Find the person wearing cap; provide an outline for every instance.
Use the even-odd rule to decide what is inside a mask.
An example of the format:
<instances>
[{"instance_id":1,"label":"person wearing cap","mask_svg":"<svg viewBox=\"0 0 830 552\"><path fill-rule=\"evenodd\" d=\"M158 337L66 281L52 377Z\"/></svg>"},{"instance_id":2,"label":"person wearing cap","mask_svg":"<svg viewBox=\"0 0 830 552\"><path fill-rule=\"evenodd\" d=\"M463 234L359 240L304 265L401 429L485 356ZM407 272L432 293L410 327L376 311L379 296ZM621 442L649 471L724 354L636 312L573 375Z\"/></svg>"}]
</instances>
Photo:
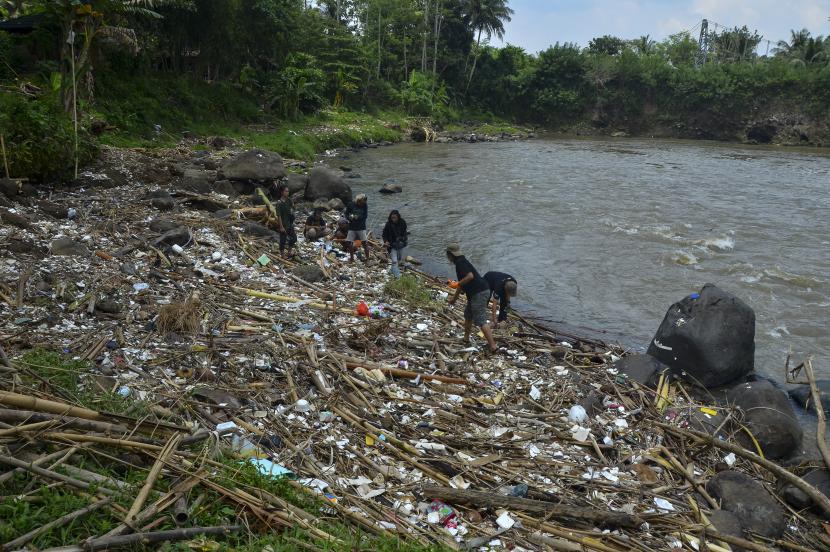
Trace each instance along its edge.
<instances>
[{"instance_id":1,"label":"person wearing cap","mask_svg":"<svg viewBox=\"0 0 830 552\"><path fill-rule=\"evenodd\" d=\"M310 240L316 240L327 236L329 233L326 223L322 215L324 209L319 207L314 209L313 213L306 220L304 232L305 237Z\"/></svg>"},{"instance_id":2,"label":"person wearing cap","mask_svg":"<svg viewBox=\"0 0 830 552\"><path fill-rule=\"evenodd\" d=\"M500 272L490 271L483 276L484 280L488 283L490 290L491 316L491 321L494 328L496 328L500 322L506 321L510 305L510 299L516 296L517 290L517 280L508 274ZM498 304L493 300L494 299L498 300Z\"/></svg>"},{"instance_id":3,"label":"person wearing cap","mask_svg":"<svg viewBox=\"0 0 830 552\"><path fill-rule=\"evenodd\" d=\"M487 315L487 307L490 297L490 289L488 283L479 274L475 268L464 255L458 244L452 244L446 247L446 254L449 261L455 266L458 283L455 293L449 300L449 304L454 304L462 291L467 295L467 303L464 311L465 325L464 323L465 342L468 342L473 324L479 326L487 341L490 353L495 353L498 349L493 338Z\"/></svg>"},{"instance_id":4,"label":"person wearing cap","mask_svg":"<svg viewBox=\"0 0 830 552\"><path fill-rule=\"evenodd\" d=\"M366 194L358 194L353 201L347 207L345 213L346 218L349 222L349 230L345 241L355 244L350 249L350 261L354 261L354 253L358 246L358 243L362 243L365 257L364 262L369 263L369 246L367 237L366 224L368 215L367 198Z\"/></svg>"}]
</instances>

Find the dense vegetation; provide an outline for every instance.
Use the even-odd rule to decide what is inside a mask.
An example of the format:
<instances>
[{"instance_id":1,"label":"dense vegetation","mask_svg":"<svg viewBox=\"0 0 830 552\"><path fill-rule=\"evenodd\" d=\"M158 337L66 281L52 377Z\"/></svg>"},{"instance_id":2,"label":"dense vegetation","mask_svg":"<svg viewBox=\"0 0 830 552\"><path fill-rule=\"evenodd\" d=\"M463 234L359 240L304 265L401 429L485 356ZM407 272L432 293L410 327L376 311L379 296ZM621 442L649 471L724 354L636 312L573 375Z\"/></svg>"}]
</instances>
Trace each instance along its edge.
<instances>
[{"instance_id":1,"label":"dense vegetation","mask_svg":"<svg viewBox=\"0 0 830 552\"><path fill-rule=\"evenodd\" d=\"M559 43L535 55L514 46L489 47L489 39L501 35L513 12L505 0L87 0L1 0L0 16L40 15L33 33L0 35L0 128L9 143L15 173L51 177L70 165L75 150L70 117L56 117L60 109L71 116L77 106L82 136L77 147L82 161L94 153L94 142L85 136L93 129L108 143L169 142L186 130L197 133L246 133L244 125L265 124L280 127L312 116L314 125L325 126L345 111L398 113L446 122L472 117L508 119L552 128L639 132L665 131L673 135L730 139L738 136L750 118L779 112L826 118L830 104L830 40L797 31L766 57L755 54L761 37L745 27L710 34L704 57L695 38L684 32L658 43L645 36L631 41L605 35L592 40L586 48ZM52 144L54 151L43 158L34 145Z\"/></svg>"}]
</instances>

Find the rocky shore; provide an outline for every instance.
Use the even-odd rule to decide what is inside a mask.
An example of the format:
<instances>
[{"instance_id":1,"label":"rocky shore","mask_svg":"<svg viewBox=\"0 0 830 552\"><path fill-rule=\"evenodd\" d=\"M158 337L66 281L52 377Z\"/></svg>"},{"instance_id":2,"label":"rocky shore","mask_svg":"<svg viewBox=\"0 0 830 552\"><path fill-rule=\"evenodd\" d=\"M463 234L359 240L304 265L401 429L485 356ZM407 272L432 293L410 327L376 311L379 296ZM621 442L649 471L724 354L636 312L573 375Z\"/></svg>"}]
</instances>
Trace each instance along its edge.
<instances>
[{"instance_id":1,"label":"rocky shore","mask_svg":"<svg viewBox=\"0 0 830 552\"><path fill-rule=\"evenodd\" d=\"M50 484L112 521L107 534L86 533L62 544L94 549L116 536L126 543L185 540L193 547L205 545L198 535L238 547L238 535L279 535L303 549L355 549L332 525L334 520L358 534L359 546L373 546L371 539L388 539L445 549L536 550L816 550L830 547L824 524L830 516L830 485L820 457L804 457L801 432L785 393L753 377L754 315L739 299L711 285L671 306L646 355L630 355L618 346L561 334L515 315L497 336L502 352L489 356L480 338L463 344L462 307L446 305L447 285L409 266L404 280L391 280L383 253L375 241L369 263L350 263L337 247L300 238L298 259L280 259L266 197L274 182L286 181L298 205L298 222L315 206L332 210L330 221L352 196L346 175L261 151L238 151L230 144L190 144L164 151L109 149L69 187L35 188L19 181L0 181L0 461L9 471L0 475L0 493L14 506L28 503L31 488ZM55 542L51 527L2 525L10 549ZM301 504L282 495L286 488L307 498ZM192 505L223 505L222 513Z\"/></svg>"}]
</instances>

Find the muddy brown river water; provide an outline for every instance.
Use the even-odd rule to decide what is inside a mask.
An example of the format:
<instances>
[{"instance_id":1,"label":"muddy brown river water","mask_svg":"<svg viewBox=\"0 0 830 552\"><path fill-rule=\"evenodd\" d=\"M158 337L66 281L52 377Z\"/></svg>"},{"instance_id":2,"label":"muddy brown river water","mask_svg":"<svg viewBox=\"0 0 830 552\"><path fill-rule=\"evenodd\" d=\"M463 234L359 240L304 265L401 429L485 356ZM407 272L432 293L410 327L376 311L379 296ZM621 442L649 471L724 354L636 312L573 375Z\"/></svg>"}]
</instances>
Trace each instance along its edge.
<instances>
[{"instance_id":1,"label":"muddy brown river water","mask_svg":"<svg viewBox=\"0 0 830 552\"><path fill-rule=\"evenodd\" d=\"M362 177L348 180L354 190L370 194L370 226L379 234L390 208L399 208L411 230L409 253L427 261L429 270L451 277L452 269L442 258L446 242L459 241L480 271L499 270L513 274L519 280L519 306L534 315L576 332L588 333L640 348L647 345L669 305L710 281L741 297L756 311L756 371L782 382L784 361L790 346L797 357L812 353L818 377L830 378L830 154L828 150L802 150L749 147L700 142L599 139L541 139L527 142L480 144L403 144L361 152L330 160L331 165L349 167ZM403 186L403 194L381 195L376 192L387 181Z\"/></svg>"}]
</instances>

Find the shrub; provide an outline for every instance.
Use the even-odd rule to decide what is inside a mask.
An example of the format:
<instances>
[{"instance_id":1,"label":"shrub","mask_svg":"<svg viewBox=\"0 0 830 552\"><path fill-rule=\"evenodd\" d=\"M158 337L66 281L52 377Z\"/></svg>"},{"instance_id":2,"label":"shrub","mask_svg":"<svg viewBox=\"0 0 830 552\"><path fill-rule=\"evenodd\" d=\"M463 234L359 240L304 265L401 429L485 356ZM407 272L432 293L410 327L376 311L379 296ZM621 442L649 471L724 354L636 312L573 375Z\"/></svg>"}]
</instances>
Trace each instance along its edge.
<instances>
[{"instance_id":1,"label":"shrub","mask_svg":"<svg viewBox=\"0 0 830 552\"><path fill-rule=\"evenodd\" d=\"M52 94L32 99L16 93L1 92L0 97L0 132L4 137L11 176L16 177L24 177L40 182L52 179L70 178L73 173L75 159L74 146L74 125L71 117L62 111L56 98ZM79 127L79 162L81 166L93 159L97 151L96 145L85 128Z\"/></svg>"}]
</instances>

